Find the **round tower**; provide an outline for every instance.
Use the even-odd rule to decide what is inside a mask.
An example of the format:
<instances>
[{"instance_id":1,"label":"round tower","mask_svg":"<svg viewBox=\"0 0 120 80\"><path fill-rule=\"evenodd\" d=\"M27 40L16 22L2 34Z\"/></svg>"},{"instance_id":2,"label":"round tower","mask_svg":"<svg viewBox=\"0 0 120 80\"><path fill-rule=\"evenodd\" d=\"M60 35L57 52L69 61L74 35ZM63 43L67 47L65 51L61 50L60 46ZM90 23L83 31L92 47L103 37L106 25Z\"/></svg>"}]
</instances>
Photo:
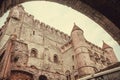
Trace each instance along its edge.
<instances>
[{"instance_id":1,"label":"round tower","mask_svg":"<svg viewBox=\"0 0 120 80\"><path fill-rule=\"evenodd\" d=\"M95 68L93 67L90 59L88 47L90 45L87 45L86 40L84 37L83 33L83 29L82 31L75 23L73 29L71 33L72 42L74 49L75 55L76 65L78 72L79 77L85 76L91 74L95 72Z\"/></svg>"},{"instance_id":2,"label":"round tower","mask_svg":"<svg viewBox=\"0 0 120 80\"><path fill-rule=\"evenodd\" d=\"M119 61L118 60L116 56L112 47L107 44L103 41L103 45L102 49L106 51L107 53L106 52L106 56L110 61L111 63L115 63Z\"/></svg>"}]
</instances>

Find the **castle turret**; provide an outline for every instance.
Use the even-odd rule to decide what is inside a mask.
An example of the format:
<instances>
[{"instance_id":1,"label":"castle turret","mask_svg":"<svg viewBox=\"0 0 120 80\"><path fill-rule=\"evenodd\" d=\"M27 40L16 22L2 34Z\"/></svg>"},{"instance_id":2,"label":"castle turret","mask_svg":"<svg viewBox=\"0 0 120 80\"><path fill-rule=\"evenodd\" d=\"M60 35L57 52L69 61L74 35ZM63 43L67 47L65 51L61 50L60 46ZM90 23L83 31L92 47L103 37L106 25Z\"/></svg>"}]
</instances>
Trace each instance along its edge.
<instances>
[{"instance_id":1,"label":"castle turret","mask_svg":"<svg viewBox=\"0 0 120 80\"><path fill-rule=\"evenodd\" d=\"M78 45L84 45L85 41L85 39L83 35L83 30L81 30L74 22L74 26L72 30L71 35L73 43L74 48L76 49L76 48L80 46Z\"/></svg>"},{"instance_id":2,"label":"castle turret","mask_svg":"<svg viewBox=\"0 0 120 80\"><path fill-rule=\"evenodd\" d=\"M91 62L90 61L89 53L88 46L86 42L85 38L83 34L83 30L81 30L75 23L73 29L71 33L72 42L74 49L75 52L76 66L78 70L78 73L80 74L78 74L80 77L94 73L94 69L95 70L92 66Z\"/></svg>"},{"instance_id":3,"label":"castle turret","mask_svg":"<svg viewBox=\"0 0 120 80\"><path fill-rule=\"evenodd\" d=\"M110 61L112 63L118 62L117 58L112 47L107 44L103 41L103 45L102 49L103 49L108 52L106 54L107 57Z\"/></svg>"},{"instance_id":4,"label":"castle turret","mask_svg":"<svg viewBox=\"0 0 120 80\"><path fill-rule=\"evenodd\" d=\"M17 20L21 20L19 19L23 18L24 12L24 7L23 9L22 5L18 5L14 7L10 10L9 17L7 18L11 18L11 17Z\"/></svg>"}]
</instances>

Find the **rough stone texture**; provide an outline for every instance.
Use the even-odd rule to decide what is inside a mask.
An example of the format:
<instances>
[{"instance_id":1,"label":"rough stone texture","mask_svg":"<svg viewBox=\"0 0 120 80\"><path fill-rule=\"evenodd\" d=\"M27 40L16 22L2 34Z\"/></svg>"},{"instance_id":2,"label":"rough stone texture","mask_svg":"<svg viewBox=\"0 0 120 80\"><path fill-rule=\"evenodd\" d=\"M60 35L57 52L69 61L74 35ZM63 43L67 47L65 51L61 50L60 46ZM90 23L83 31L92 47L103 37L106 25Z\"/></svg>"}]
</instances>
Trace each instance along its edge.
<instances>
[{"instance_id":1,"label":"rough stone texture","mask_svg":"<svg viewBox=\"0 0 120 80\"><path fill-rule=\"evenodd\" d=\"M10 47L6 45L8 40L12 38L13 47L12 52L7 52L11 54L12 54L11 59L12 59L11 64L11 77L9 78L16 79L20 78L23 79L32 79L36 80L40 79L41 80L41 76L46 80L46 78L49 80L75 80L79 77L82 77L97 72L111 64L112 64L118 61L117 60L114 54L114 52L112 48L111 48L109 52L109 49L103 49L89 42L84 38L83 31L76 25L75 24L71 33L71 36L69 36L60 31L50 27L50 26L38 21L39 20L34 20L34 16L31 15L25 12L23 6L19 5L13 8L12 8L5 24L1 29L2 36L1 34L0 39L0 57L4 63L3 59L6 58L3 54L7 55L8 54L3 52ZM113 58L108 58L107 54L112 57Z\"/></svg>"},{"instance_id":2,"label":"rough stone texture","mask_svg":"<svg viewBox=\"0 0 120 80\"><path fill-rule=\"evenodd\" d=\"M104 0L100 1L96 0L97 1L91 0L45 0L47 1L56 2L61 4L66 5L84 14L93 20L97 23L112 36L114 39L115 40L120 44L120 19L119 21L120 15L119 17L120 12L119 7L120 9L120 1L118 0L108 0L110 1ZM29 1L37 1L35 0L4 0L6 1L1 0L0 3L1 4L0 9L0 16L1 16L9 9L18 4ZM44 0L40 0L38 1L42 1ZM18 17L20 16L15 16Z\"/></svg>"}]
</instances>

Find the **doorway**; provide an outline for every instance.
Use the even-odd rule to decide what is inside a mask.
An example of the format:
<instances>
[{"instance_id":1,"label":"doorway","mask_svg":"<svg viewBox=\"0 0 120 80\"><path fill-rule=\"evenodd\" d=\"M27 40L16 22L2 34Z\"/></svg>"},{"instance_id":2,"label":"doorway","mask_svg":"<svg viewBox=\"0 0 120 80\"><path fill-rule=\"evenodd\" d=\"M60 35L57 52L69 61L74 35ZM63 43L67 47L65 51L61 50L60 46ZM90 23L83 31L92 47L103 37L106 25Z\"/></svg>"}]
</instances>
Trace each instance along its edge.
<instances>
[{"instance_id":1,"label":"doorway","mask_svg":"<svg viewBox=\"0 0 120 80\"><path fill-rule=\"evenodd\" d=\"M39 78L39 80L48 80L46 76L44 75L40 75Z\"/></svg>"}]
</instances>

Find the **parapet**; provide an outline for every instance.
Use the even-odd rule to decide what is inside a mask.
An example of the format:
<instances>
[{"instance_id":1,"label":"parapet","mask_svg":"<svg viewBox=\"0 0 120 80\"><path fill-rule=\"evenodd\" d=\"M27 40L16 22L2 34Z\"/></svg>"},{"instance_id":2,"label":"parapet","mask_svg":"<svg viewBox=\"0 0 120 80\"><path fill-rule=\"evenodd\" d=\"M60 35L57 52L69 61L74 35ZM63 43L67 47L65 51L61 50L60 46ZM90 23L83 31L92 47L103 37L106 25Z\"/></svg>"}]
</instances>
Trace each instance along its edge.
<instances>
[{"instance_id":1,"label":"parapet","mask_svg":"<svg viewBox=\"0 0 120 80\"><path fill-rule=\"evenodd\" d=\"M90 45L91 48L93 49L94 48L104 51L102 48L86 40L86 42L89 46Z\"/></svg>"},{"instance_id":2,"label":"parapet","mask_svg":"<svg viewBox=\"0 0 120 80\"><path fill-rule=\"evenodd\" d=\"M69 36L66 34L52 27L51 27L48 25L44 23L39 21L40 20L34 19L34 16L30 14L29 14L25 11L23 6L21 5L17 5L19 6L14 6L16 7L12 8L9 15L18 19L23 19L24 22L38 29L48 30L49 31L53 34L60 36L61 38L66 40L66 41L70 40L70 36Z\"/></svg>"},{"instance_id":3,"label":"parapet","mask_svg":"<svg viewBox=\"0 0 120 80\"><path fill-rule=\"evenodd\" d=\"M61 52L63 53L72 47L72 40L70 40L62 46L60 48Z\"/></svg>"}]
</instances>

